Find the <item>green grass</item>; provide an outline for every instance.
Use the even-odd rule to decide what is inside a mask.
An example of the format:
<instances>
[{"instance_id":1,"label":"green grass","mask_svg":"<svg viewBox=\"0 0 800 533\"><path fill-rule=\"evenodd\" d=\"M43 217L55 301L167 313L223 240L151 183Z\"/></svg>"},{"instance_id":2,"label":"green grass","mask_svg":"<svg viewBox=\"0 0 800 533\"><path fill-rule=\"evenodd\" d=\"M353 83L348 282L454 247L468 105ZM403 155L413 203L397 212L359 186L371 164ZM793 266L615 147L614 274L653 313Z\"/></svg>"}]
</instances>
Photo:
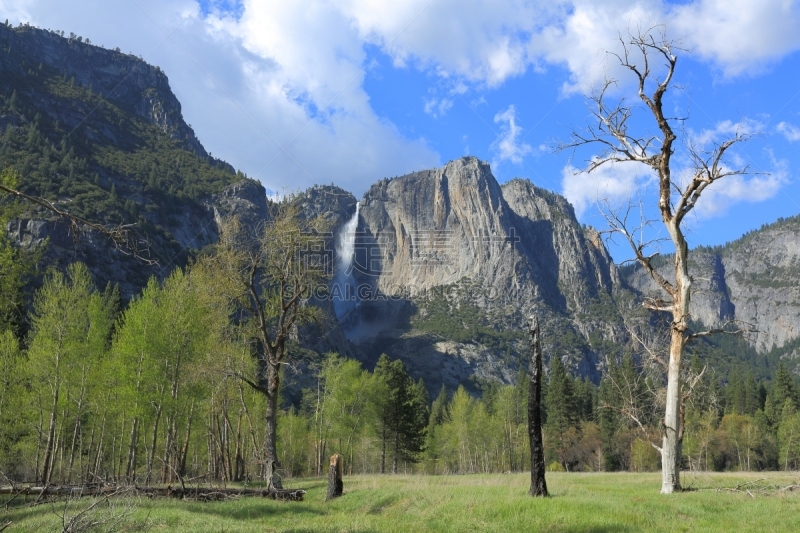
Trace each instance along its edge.
<instances>
[{"instance_id":1,"label":"green grass","mask_svg":"<svg viewBox=\"0 0 800 533\"><path fill-rule=\"evenodd\" d=\"M141 499L123 531L216 532L315 531L347 532L394 531L503 531L604 532L651 531L800 531L800 493L773 490L799 482L797 473L686 474L683 483L694 491L668 496L659 495L660 474L601 473L593 474L554 473L547 476L552 498L536 499L525 496L529 480L526 475L422 476L363 476L345 477L345 495L332 502L324 503L325 480L297 480L291 486L308 488L305 502L284 503L252 498L210 503ZM61 519L53 512L62 508L49 505L34 507L17 507L0 513L0 525L12 519L14 523L7 531L60 531ZM750 487L754 496L714 489L755 481ZM768 486L773 488L765 495L754 488Z\"/></svg>"}]
</instances>

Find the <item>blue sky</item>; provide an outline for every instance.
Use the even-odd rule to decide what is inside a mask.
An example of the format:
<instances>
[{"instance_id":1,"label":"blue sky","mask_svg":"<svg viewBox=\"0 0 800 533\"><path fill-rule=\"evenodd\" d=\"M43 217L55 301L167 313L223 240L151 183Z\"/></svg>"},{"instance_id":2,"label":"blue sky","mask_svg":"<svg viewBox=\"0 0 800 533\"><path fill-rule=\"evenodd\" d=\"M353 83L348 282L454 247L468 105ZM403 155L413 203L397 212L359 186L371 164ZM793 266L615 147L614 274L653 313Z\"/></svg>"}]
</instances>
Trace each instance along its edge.
<instances>
[{"instance_id":1,"label":"blue sky","mask_svg":"<svg viewBox=\"0 0 800 533\"><path fill-rule=\"evenodd\" d=\"M499 182L518 176L569 197L583 222L602 228L595 200L603 197L620 206L630 197L652 206L654 188L646 173L634 167L615 168L596 175L574 175L594 151L554 152L554 144L585 124L587 113L585 96L607 75L622 81L615 97L632 96L629 78L605 56L629 27L663 24L670 36L692 51L680 52L675 89L669 93L667 109L684 118L689 137L721 140L738 128L758 134L732 154L731 166L749 165L758 174L717 184L687 224L692 244L721 244L765 223L800 213L800 53L800 5L790 0L596 1L508 0L500 3L475 0L340 0L336 1L196 0L0 0L0 18L77 33L111 49L117 46L163 68L183 106L184 115L208 150L278 192L333 182L360 196L374 180L439 165L467 154L490 161ZM615 259L625 259L625 248L610 246ZM644 114L636 126L648 132L652 127ZM687 160L677 157L676 168L685 169Z\"/></svg>"}]
</instances>

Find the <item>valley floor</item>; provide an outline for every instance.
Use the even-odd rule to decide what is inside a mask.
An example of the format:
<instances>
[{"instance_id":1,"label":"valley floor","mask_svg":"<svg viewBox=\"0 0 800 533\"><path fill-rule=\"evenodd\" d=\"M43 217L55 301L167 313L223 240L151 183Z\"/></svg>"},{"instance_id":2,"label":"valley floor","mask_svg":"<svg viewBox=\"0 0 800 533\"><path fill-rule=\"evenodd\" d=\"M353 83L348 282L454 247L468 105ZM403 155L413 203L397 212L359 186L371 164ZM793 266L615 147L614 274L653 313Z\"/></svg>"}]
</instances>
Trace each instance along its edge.
<instances>
[{"instance_id":1,"label":"valley floor","mask_svg":"<svg viewBox=\"0 0 800 533\"><path fill-rule=\"evenodd\" d=\"M631 532L648 531L800 531L800 490L779 490L800 483L799 473L775 472L767 473L685 473L683 482L691 491L670 496L659 495L660 474L606 473L552 473L546 477L552 498L535 500L526 496L529 478L526 474L451 476L345 476L345 495L332 502L324 503L326 479L296 480L289 485L309 490L303 503L282 503L253 498L207 503L158 499L134 498L124 523L117 526L120 531L217 532L312 531L350 532L471 531ZM7 531L61 531L64 501L31 507L0 508L0 528L9 521L13 522ZM66 514L73 515L91 504L87 498L70 504ZM93 517L108 518L108 513L123 512L125 504L109 511L99 505ZM740 492L715 490L749 482ZM108 531L112 523L106 523L97 530Z\"/></svg>"}]
</instances>

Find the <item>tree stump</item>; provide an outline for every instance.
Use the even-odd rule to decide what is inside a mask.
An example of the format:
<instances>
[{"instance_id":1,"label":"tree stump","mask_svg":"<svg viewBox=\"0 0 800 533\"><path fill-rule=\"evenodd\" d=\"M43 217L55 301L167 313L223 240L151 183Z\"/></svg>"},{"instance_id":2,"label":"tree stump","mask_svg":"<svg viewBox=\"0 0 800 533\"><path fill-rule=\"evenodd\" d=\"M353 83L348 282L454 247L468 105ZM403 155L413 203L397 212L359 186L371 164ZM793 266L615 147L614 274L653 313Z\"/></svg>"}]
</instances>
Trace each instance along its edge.
<instances>
[{"instance_id":1,"label":"tree stump","mask_svg":"<svg viewBox=\"0 0 800 533\"><path fill-rule=\"evenodd\" d=\"M327 492L326 497L326 502L342 495L343 491L342 471L343 471L341 454L335 454L330 457L330 467L329 471Z\"/></svg>"},{"instance_id":2,"label":"tree stump","mask_svg":"<svg viewBox=\"0 0 800 533\"><path fill-rule=\"evenodd\" d=\"M542 359L539 323L536 315L531 315L528 320L528 324L530 339L529 387L528 404L528 430L530 439L531 467L531 483L529 495L536 497L544 497L548 496L545 478L545 462L543 450L542 424L541 417L541 383L543 379Z\"/></svg>"}]
</instances>

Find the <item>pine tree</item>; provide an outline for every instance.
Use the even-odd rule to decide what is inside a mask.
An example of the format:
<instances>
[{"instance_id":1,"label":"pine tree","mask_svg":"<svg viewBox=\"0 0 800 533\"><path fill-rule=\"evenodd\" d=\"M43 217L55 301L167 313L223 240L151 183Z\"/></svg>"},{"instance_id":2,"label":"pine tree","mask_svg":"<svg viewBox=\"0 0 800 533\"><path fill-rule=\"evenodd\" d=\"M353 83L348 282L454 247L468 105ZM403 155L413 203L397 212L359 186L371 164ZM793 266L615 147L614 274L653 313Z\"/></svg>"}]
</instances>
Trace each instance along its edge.
<instances>
[{"instance_id":1,"label":"pine tree","mask_svg":"<svg viewBox=\"0 0 800 533\"><path fill-rule=\"evenodd\" d=\"M546 398L547 424L550 430L560 435L566 432L568 428L575 425L578 420L574 391L574 381L567 371L559 357L555 356L551 359L550 376Z\"/></svg>"},{"instance_id":2,"label":"pine tree","mask_svg":"<svg viewBox=\"0 0 800 533\"><path fill-rule=\"evenodd\" d=\"M387 447L391 447L392 459L392 473L397 473L400 461L415 462L424 442L424 431L427 420L427 392L423 401L424 386L414 384L400 360L390 361L387 355L382 354L373 373L382 386L384 396L379 415L382 444L381 461L381 473L385 473Z\"/></svg>"}]
</instances>

